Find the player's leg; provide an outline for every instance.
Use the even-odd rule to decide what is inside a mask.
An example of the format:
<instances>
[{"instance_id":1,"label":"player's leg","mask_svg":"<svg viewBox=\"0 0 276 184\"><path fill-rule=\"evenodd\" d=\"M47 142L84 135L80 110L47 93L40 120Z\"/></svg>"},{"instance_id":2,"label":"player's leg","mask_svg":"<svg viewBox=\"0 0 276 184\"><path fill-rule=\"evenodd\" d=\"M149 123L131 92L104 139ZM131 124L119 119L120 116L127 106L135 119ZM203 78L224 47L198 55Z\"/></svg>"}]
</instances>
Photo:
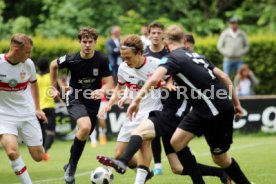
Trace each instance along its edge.
<instances>
[{"instance_id":1,"label":"player's leg","mask_svg":"<svg viewBox=\"0 0 276 184\"><path fill-rule=\"evenodd\" d=\"M117 142L115 148L115 157L113 157L117 160L121 157L125 150L128 144L128 142ZM137 159L134 155L128 163L128 167L132 169L138 168L137 167Z\"/></svg>"},{"instance_id":2,"label":"player's leg","mask_svg":"<svg viewBox=\"0 0 276 184\"><path fill-rule=\"evenodd\" d=\"M231 143L232 145L233 125L233 110L232 108L228 111L226 111L221 113L217 116L205 122L206 127L205 128L205 138L210 148L212 155L213 161L218 165L223 168L228 175L235 183L240 184L250 184L249 180L247 178L243 172L240 168L237 162L227 153L230 148Z\"/></svg>"},{"instance_id":3,"label":"player's leg","mask_svg":"<svg viewBox=\"0 0 276 184\"><path fill-rule=\"evenodd\" d=\"M55 129L56 125L55 120L56 119L55 110L54 108L48 108L43 110L48 120L48 124L45 125L45 136L44 140L43 145L44 148L46 153L45 154L43 158L43 160L47 161L49 158L48 151L51 147L54 141L55 137Z\"/></svg>"},{"instance_id":4,"label":"player's leg","mask_svg":"<svg viewBox=\"0 0 276 184\"><path fill-rule=\"evenodd\" d=\"M153 139L152 144L151 146L154 160L154 175L162 175L162 171L161 156L161 151L162 151L160 139L159 137L155 137L157 138Z\"/></svg>"},{"instance_id":5,"label":"player's leg","mask_svg":"<svg viewBox=\"0 0 276 184\"><path fill-rule=\"evenodd\" d=\"M12 168L14 172L18 177L20 179L21 183L26 184L32 183L32 182L28 173L27 168L19 153L17 140L17 136L10 134L4 134L0 135L0 140L1 144L5 151L8 157Z\"/></svg>"},{"instance_id":6,"label":"player's leg","mask_svg":"<svg viewBox=\"0 0 276 184\"><path fill-rule=\"evenodd\" d=\"M135 184L143 184L149 179L153 176L153 174L150 170L149 168L152 157L151 144L151 140L146 140L142 143L138 157L138 163L137 172L135 180Z\"/></svg>"},{"instance_id":7,"label":"player's leg","mask_svg":"<svg viewBox=\"0 0 276 184\"><path fill-rule=\"evenodd\" d=\"M107 130L106 125L107 113L105 113L103 118L98 118L99 126L99 140L100 144L106 144L107 140L107 136L106 135ZM105 101L101 101L100 108L99 112L100 111L103 109L101 108L104 108L106 106L107 102Z\"/></svg>"},{"instance_id":8,"label":"player's leg","mask_svg":"<svg viewBox=\"0 0 276 184\"><path fill-rule=\"evenodd\" d=\"M170 141L179 159L183 166L185 166L185 170L188 172L194 183L204 183L203 179L197 165L196 159L187 146L190 141L192 140L195 135L200 135L201 129L200 125L200 121L197 118L194 112L193 111L186 115L185 117L180 123L178 127L175 131Z\"/></svg>"}]
</instances>

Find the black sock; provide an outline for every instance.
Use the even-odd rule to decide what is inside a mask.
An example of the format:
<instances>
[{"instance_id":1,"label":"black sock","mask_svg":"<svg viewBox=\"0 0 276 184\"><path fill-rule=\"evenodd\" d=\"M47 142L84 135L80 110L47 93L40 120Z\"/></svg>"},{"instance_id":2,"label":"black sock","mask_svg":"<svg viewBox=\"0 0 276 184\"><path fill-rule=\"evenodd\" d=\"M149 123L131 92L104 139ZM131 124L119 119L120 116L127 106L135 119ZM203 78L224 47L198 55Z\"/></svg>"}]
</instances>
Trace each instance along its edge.
<instances>
[{"instance_id":1,"label":"black sock","mask_svg":"<svg viewBox=\"0 0 276 184\"><path fill-rule=\"evenodd\" d=\"M220 178L224 176L225 172L222 168L210 166L198 163L198 167L200 172L202 175L203 176L216 176Z\"/></svg>"},{"instance_id":2,"label":"black sock","mask_svg":"<svg viewBox=\"0 0 276 184\"><path fill-rule=\"evenodd\" d=\"M191 152L189 148L190 147L186 147L181 150L182 151L177 152L178 157L180 161L183 166L185 171L181 172L184 174L186 171L191 178L194 184L203 184L205 183L203 179L197 166L196 160L194 156Z\"/></svg>"},{"instance_id":3,"label":"black sock","mask_svg":"<svg viewBox=\"0 0 276 184\"><path fill-rule=\"evenodd\" d=\"M161 146L160 137L156 137L155 140L154 138L151 144L152 150L154 161L154 163L161 163Z\"/></svg>"},{"instance_id":4,"label":"black sock","mask_svg":"<svg viewBox=\"0 0 276 184\"><path fill-rule=\"evenodd\" d=\"M124 165L128 165L128 163L135 154L140 148L142 144L143 141L141 136L136 135L132 135L124 152L120 158L119 160L120 160L126 164Z\"/></svg>"},{"instance_id":5,"label":"black sock","mask_svg":"<svg viewBox=\"0 0 276 184\"><path fill-rule=\"evenodd\" d=\"M48 150L48 148L49 150L54 141L55 136L53 135L46 135L45 140L45 142L43 146L44 146L45 152L49 151Z\"/></svg>"},{"instance_id":6,"label":"black sock","mask_svg":"<svg viewBox=\"0 0 276 184\"><path fill-rule=\"evenodd\" d=\"M70 159L69 158L69 163L75 165L75 166L77 165L80 158L80 156L81 156L85 146L86 142L87 141L83 141L79 140L76 136L73 143L74 144L72 144L70 152L71 152Z\"/></svg>"},{"instance_id":7,"label":"black sock","mask_svg":"<svg viewBox=\"0 0 276 184\"><path fill-rule=\"evenodd\" d=\"M246 177L240 168L238 164L234 159L235 158L232 158L232 162L230 166L229 167L224 169L225 171L232 180L237 184L250 184L249 180Z\"/></svg>"}]
</instances>

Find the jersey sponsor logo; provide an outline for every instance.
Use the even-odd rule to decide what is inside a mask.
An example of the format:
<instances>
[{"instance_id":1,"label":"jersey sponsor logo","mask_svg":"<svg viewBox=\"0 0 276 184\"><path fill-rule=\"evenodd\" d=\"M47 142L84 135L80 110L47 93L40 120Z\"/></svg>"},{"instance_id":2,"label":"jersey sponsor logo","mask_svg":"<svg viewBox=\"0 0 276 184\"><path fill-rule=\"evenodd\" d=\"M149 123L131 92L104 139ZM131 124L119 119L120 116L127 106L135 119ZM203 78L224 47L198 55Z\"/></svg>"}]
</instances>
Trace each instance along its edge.
<instances>
[{"instance_id":1,"label":"jersey sponsor logo","mask_svg":"<svg viewBox=\"0 0 276 184\"><path fill-rule=\"evenodd\" d=\"M0 74L0 77L6 77L8 75L2 74Z\"/></svg>"},{"instance_id":2,"label":"jersey sponsor logo","mask_svg":"<svg viewBox=\"0 0 276 184\"><path fill-rule=\"evenodd\" d=\"M141 88L142 88L145 83L145 81L141 80L139 80L137 84L138 87Z\"/></svg>"},{"instance_id":3,"label":"jersey sponsor logo","mask_svg":"<svg viewBox=\"0 0 276 184\"><path fill-rule=\"evenodd\" d=\"M19 83L14 79L11 79L8 83L9 86L13 88Z\"/></svg>"},{"instance_id":4,"label":"jersey sponsor logo","mask_svg":"<svg viewBox=\"0 0 276 184\"><path fill-rule=\"evenodd\" d=\"M136 78L133 76L127 76L130 78Z\"/></svg>"},{"instance_id":5,"label":"jersey sponsor logo","mask_svg":"<svg viewBox=\"0 0 276 184\"><path fill-rule=\"evenodd\" d=\"M59 64L63 63L66 59L66 55L63 56L58 59L59 60Z\"/></svg>"},{"instance_id":6,"label":"jersey sponsor logo","mask_svg":"<svg viewBox=\"0 0 276 184\"><path fill-rule=\"evenodd\" d=\"M164 57L160 60L159 65L167 63L168 59L167 57Z\"/></svg>"},{"instance_id":7,"label":"jersey sponsor logo","mask_svg":"<svg viewBox=\"0 0 276 184\"><path fill-rule=\"evenodd\" d=\"M98 76L99 72L99 69L98 68L94 68L93 70L93 74L94 76Z\"/></svg>"}]
</instances>

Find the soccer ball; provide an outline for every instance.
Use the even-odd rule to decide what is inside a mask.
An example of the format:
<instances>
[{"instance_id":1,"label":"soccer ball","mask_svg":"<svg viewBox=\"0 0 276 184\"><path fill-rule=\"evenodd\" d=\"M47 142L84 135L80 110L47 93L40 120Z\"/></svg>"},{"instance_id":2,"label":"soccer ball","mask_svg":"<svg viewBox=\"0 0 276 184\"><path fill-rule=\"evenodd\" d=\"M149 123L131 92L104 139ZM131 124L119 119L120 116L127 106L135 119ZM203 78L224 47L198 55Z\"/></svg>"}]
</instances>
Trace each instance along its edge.
<instances>
[{"instance_id":1,"label":"soccer ball","mask_svg":"<svg viewBox=\"0 0 276 184\"><path fill-rule=\"evenodd\" d=\"M90 176L91 184L111 184L114 178L114 176L111 170L106 167L101 166L99 167L98 167L94 170L91 172L91 178Z\"/></svg>"}]
</instances>

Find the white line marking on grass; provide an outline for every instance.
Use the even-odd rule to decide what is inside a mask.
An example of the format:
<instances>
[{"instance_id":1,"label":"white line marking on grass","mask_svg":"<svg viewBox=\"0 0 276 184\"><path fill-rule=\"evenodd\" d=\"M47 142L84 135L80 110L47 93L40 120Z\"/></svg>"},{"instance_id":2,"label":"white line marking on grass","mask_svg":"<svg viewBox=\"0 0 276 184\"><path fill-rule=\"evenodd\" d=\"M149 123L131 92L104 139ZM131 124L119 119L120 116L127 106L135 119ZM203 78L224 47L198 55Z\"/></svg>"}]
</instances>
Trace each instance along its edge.
<instances>
[{"instance_id":1,"label":"white line marking on grass","mask_svg":"<svg viewBox=\"0 0 276 184\"><path fill-rule=\"evenodd\" d=\"M241 146L233 146L230 150L232 151L241 150L245 148L250 148L252 147L266 145L271 144L275 144L275 142L269 142L265 143L259 143L249 144L245 144ZM48 182L58 181L61 180L63 181L65 179L62 177L58 177L56 178L48 179L33 181L34 184L36 183L37 184ZM198 157L210 156L210 152L205 152L203 153L195 154L197 158ZM79 177L83 176L90 175L91 172L82 172L84 173L79 173L75 175L75 177ZM161 160L167 161L167 159L165 158L163 159ZM15 184L21 184L19 183L12 183Z\"/></svg>"}]
</instances>

